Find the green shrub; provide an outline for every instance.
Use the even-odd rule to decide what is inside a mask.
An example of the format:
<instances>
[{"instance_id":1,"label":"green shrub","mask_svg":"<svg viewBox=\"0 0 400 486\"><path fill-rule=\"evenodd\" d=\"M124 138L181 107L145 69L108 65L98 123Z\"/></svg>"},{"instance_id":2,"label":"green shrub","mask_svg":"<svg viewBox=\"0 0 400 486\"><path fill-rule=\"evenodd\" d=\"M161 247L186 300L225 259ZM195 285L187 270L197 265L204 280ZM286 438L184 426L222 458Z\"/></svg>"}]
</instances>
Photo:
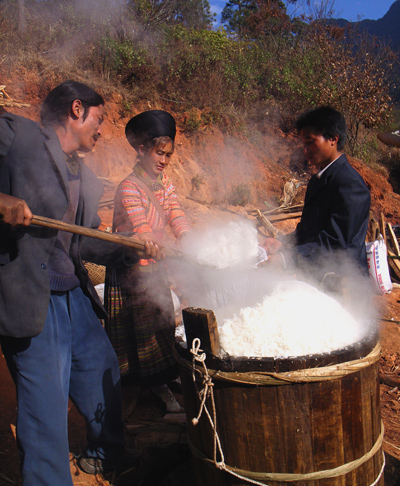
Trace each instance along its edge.
<instances>
[{"instance_id":1,"label":"green shrub","mask_svg":"<svg viewBox=\"0 0 400 486\"><path fill-rule=\"evenodd\" d=\"M200 174L196 174L191 180L192 188L192 190L199 190L201 186L205 184L205 180L204 179Z\"/></svg>"},{"instance_id":2,"label":"green shrub","mask_svg":"<svg viewBox=\"0 0 400 486\"><path fill-rule=\"evenodd\" d=\"M242 207L249 203L251 196L251 191L249 185L244 183L240 183L232 187L228 196L228 203L232 205L242 206Z\"/></svg>"},{"instance_id":3,"label":"green shrub","mask_svg":"<svg viewBox=\"0 0 400 486\"><path fill-rule=\"evenodd\" d=\"M184 121L184 129L190 132L193 132L199 129L201 125L201 115L198 110L197 111L194 107L193 109L189 110Z\"/></svg>"},{"instance_id":4,"label":"green shrub","mask_svg":"<svg viewBox=\"0 0 400 486\"><path fill-rule=\"evenodd\" d=\"M368 129L388 125L391 106L389 76L393 69L393 53L356 30L346 30L316 22L308 24L298 19L294 22L279 23L264 16L264 28L242 40L232 37L223 29L214 30L187 28L185 24L163 20L161 15L157 22L141 24L137 12L142 11L134 8L119 12L105 0L98 1L102 14L101 18L89 10L75 8L76 2L51 2L53 8L48 8L49 2L25 2L27 13L26 30L18 29L17 1L0 1L0 67L10 69L19 65L35 71L52 85L56 81L70 77L98 85L107 85L109 90L123 88L132 100L149 100L156 105L167 105L174 102L174 111L188 113L184 127L189 131L216 124L231 133L241 132L250 119L257 123L271 101L279 106L279 113L284 113L286 125L301 111L320 104L331 104L344 113L348 124L350 152L355 153L363 126ZM129 108L122 106L122 114Z\"/></svg>"}]
</instances>

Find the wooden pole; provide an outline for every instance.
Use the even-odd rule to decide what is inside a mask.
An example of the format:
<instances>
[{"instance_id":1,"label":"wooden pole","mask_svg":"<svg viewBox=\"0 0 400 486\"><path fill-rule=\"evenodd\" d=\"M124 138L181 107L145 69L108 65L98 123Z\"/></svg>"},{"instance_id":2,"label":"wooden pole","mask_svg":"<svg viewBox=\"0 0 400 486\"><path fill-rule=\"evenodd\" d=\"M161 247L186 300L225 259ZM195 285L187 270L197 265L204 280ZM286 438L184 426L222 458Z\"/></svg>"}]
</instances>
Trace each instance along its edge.
<instances>
[{"instance_id":1,"label":"wooden pole","mask_svg":"<svg viewBox=\"0 0 400 486\"><path fill-rule=\"evenodd\" d=\"M33 215L32 224L69 232L71 233L120 244L121 245L138 250L139 252L146 253L146 248L144 243L130 236L124 236L117 233L110 233L96 229L88 228L41 216ZM166 257L173 258L185 258L184 254L178 251L170 249L165 249L166 253Z\"/></svg>"},{"instance_id":2,"label":"wooden pole","mask_svg":"<svg viewBox=\"0 0 400 486\"><path fill-rule=\"evenodd\" d=\"M302 216L302 211L298 211L300 212L288 213L286 213L271 215L268 216L269 221L275 222L280 221L299 218Z\"/></svg>"},{"instance_id":3,"label":"wooden pole","mask_svg":"<svg viewBox=\"0 0 400 486\"><path fill-rule=\"evenodd\" d=\"M400 250L396 235L395 235L392 227L390 223L387 223L386 227L388 228L389 232L389 234L387 240L389 240L393 249L394 254L398 256L400 256Z\"/></svg>"},{"instance_id":4,"label":"wooden pole","mask_svg":"<svg viewBox=\"0 0 400 486\"><path fill-rule=\"evenodd\" d=\"M386 246L387 244L386 228L386 224L384 215L381 211L380 218L380 231L385 243Z\"/></svg>"},{"instance_id":5,"label":"wooden pole","mask_svg":"<svg viewBox=\"0 0 400 486\"><path fill-rule=\"evenodd\" d=\"M266 229L270 237L276 238L278 235L278 231L266 217L258 210L257 211L257 217L260 222Z\"/></svg>"},{"instance_id":6,"label":"wooden pole","mask_svg":"<svg viewBox=\"0 0 400 486\"><path fill-rule=\"evenodd\" d=\"M387 250L388 257L388 262L390 267L394 273L396 277L397 280L400 281L400 263L397 259L393 258L389 258L392 257L394 257L398 256L396 255L391 251L388 248Z\"/></svg>"}]
</instances>

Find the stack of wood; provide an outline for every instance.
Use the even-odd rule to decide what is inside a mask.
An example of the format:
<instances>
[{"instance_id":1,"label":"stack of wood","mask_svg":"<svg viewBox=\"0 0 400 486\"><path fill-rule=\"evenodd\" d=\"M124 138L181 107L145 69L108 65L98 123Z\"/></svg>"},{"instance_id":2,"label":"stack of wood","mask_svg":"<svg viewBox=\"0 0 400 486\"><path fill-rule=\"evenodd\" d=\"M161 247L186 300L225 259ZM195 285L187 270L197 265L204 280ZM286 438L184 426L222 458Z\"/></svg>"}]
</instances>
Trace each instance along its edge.
<instances>
[{"instance_id":1,"label":"stack of wood","mask_svg":"<svg viewBox=\"0 0 400 486\"><path fill-rule=\"evenodd\" d=\"M30 105L17 100L13 99L7 94L5 90L6 86L4 85L0 85L0 107L15 107L20 108L25 107L29 107Z\"/></svg>"},{"instance_id":2,"label":"stack of wood","mask_svg":"<svg viewBox=\"0 0 400 486\"><path fill-rule=\"evenodd\" d=\"M259 209L248 211L249 214L256 217L260 225L264 230L267 236L271 237L276 238L279 233L279 230L273 226L273 222L285 220L290 219L300 218L303 210L304 204L301 204L293 206L287 206L283 205L278 207L271 210L261 212Z\"/></svg>"},{"instance_id":3,"label":"stack of wood","mask_svg":"<svg viewBox=\"0 0 400 486\"><path fill-rule=\"evenodd\" d=\"M279 221L289 219L300 218L301 216L304 205L303 203L295 205L289 206L284 205L265 211L253 210L247 211L252 215L258 215L259 212L269 220L272 221Z\"/></svg>"}]
</instances>

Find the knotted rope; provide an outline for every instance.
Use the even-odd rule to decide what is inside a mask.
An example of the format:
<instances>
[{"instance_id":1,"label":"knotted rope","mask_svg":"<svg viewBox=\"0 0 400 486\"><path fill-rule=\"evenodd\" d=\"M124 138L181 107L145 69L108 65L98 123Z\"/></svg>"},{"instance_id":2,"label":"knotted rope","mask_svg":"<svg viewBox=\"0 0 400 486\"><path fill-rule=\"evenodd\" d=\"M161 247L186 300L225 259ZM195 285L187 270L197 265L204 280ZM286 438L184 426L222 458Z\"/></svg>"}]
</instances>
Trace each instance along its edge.
<instances>
[{"instance_id":1,"label":"knotted rope","mask_svg":"<svg viewBox=\"0 0 400 486\"><path fill-rule=\"evenodd\" d=\"M377 440L371 449L362 457L353 461L330 470L319 471L303 474L277 473L265 473L253 472L231 467L226 464L221 444L217 430L217 417L212 378L205 363L206 359L206 354L200 348L201 343L199 338L195 338L192 343L192 347L190 351L192 355L192 377L195 389L200 401L199 415L191 420L194 426L198 424L203 411L206 413L213 432L213 460L211 460L202 452L193 445L189 439L189 444L192 451L197 457L207 462L213 462L216 467L221 470L249 483L261 486L266 486L266 482L259 482L258 479L263 481L270 480L278 482L283 482L313 480L317 480L336 477L349 473L359 467L374 456L382 447L384 431L382 423L381 432ZM372 352L368 359L362 360L363 366L376 360L376 356L381 349L377 346ZM383 454L383 463L380 471L376 479L370 486L376 486L381 479L385 466L385 459ZM212 415L208 409L206 403L206 398L210 398L212 409ZM202 387L199 389L196 378L196 372L200 379ZM217 453L220 457L220 461L217 460ZM196 362L201 364L201 366L196 366ZM351 372L356 371L352 368Z\"/></svg>"},{"instance_id":2,"label":"knotted rope","mask_svg":"<svg viewBox=\"0 0 400 486\"><path fill-rule=\"evenodd\" d=\"M195 388L200 400L200 408L197 417L193 418L192 421L193 425L197 425L204 409L213 431L213 460L214 464L217 468L249 483L261 486L265 486L265 484L245 477L230 470L226 466L223 452L216 425L216 409L213 390L214 385L205 363L206 355L200 348L201 343L199 338L195 338L192 343L191 352L193 356L192 361L192 376ZM203 388L200 391L197 385L196 372L199 374L202 379ZM206 405L206 401L207 397L210 397L212 408L212 417ZM204 375L196 366L196 361L202 364ZM217 461L217 451L222 459Z\"/></svg>"}]
</instances>

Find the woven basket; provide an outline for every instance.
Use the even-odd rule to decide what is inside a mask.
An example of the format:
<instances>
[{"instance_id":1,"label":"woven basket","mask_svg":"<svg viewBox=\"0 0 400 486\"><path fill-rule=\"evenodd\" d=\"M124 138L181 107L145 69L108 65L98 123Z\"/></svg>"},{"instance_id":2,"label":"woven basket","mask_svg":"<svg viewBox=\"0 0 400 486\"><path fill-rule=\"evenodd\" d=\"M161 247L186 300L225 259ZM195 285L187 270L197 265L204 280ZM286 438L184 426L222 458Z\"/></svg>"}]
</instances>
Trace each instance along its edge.
<instances>
[{"instance_id":1,"label":"woven basket","mask_svg":"<svg viewBox=\"0 0 400 486\"><path fill-rule=\"evenodd\" d=\"M83 262L85 267L88 272L89 277L91 280L94 286L105 282L105 266L99 265L89 262Z\"/></svg>"}]
</instances>

